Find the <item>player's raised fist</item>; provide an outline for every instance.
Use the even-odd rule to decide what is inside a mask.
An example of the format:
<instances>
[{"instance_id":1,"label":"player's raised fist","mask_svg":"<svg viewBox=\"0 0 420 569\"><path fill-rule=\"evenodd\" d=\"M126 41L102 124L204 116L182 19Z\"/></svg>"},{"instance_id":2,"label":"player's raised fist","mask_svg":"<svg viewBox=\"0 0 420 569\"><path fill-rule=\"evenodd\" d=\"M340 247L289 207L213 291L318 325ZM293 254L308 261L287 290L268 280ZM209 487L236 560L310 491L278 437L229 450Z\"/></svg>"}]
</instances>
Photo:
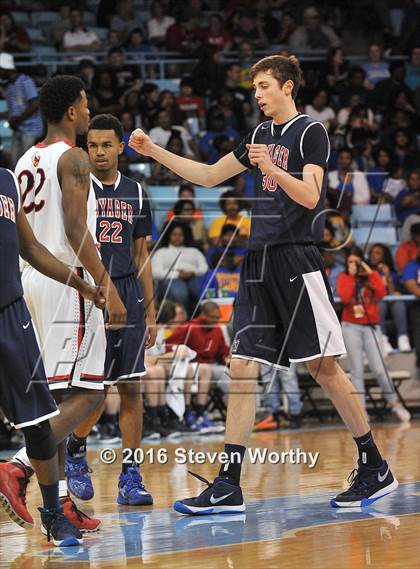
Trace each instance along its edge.
<instances>
[{"instance_id":1,"label":"player's raised fist","mask_svg":"<svg viewBox=\"0 0 420 569\"><path fill-rule=\"evenodd\" d=\"M141 129L137 129L132 132L128 143L129 147L136 151L136 152L145 156L150 156L152 151L153 143L149 136Z\"/></svg>"}]
</instances>

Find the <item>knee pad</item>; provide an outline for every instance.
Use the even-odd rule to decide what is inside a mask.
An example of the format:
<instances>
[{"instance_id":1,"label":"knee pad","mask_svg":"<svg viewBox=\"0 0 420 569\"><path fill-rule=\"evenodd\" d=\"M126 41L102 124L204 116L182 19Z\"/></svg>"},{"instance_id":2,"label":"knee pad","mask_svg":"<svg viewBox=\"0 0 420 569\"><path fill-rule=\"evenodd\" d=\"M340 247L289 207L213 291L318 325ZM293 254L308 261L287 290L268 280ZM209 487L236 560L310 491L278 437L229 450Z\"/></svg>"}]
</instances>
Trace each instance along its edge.
<instances>
[{"instance_id":1,"label":"knee pad","mask_svg":"<svg viewBox=\"0 0 420 569\"><path fill-rule=\"evenodd\" d=\"M49 421L43 421L42 423L22 428L25 438L28 458L38 460L48 460L54 457L57 451L57 443L51 429Z\"/></svg>"}]
</instances>

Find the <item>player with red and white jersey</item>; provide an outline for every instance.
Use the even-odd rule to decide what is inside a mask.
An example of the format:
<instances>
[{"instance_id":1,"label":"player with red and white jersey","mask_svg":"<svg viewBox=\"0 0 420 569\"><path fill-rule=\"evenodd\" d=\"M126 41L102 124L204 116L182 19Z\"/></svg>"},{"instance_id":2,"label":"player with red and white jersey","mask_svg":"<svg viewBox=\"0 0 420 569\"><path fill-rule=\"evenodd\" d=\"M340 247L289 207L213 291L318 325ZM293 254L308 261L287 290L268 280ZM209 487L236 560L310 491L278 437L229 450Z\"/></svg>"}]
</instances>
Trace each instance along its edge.
<instances>
[{"instance_id":1,"label":"player with red and white jersey","mask_svg":"<svg viewBox=\"0 0 420 569\"><path fill-rule=\"evenodd\" d=\"M46 82L40 92L40 108L49 128L42 143L30 148L18 162L16 172L22 193L23 207L36 238L83 279L102 286L108 318L107 327L118 329L126 323L126 310L99 256L94 239L96 224L94 195L90 195L90 166L87 154L76 146L76 136L87 131L89 120L89 111L82 81L75 76L54 76ZM68 287L46 277L31 267L24 267L22 278L25 299L39 335L41 351L49 386L60 406L62 421L59 434L55 433L57 441L61 441L103 401L103 379L106 342L102 311ZM94 532L101 523L80 513L68 496L64 473L64 461L60 460L60 492L64 513L77 528ZM12 459L22 462L28 470L31 466L23 449Z\"/></svg>"}]
</instances>

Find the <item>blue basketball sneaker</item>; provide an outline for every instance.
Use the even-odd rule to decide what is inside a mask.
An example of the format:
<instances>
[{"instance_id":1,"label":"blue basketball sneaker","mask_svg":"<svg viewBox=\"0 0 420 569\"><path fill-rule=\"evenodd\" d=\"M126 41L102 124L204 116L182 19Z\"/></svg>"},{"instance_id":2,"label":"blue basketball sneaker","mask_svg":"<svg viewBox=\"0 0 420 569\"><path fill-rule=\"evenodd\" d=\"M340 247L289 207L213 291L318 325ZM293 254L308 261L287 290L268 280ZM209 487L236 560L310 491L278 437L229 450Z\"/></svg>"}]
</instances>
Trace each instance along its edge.
<instances>
[{"instance_id":1,"label":"blue basketball sneaker","mask_svg":"<svg viewBox=\"0 0 420 569\"><path fill-rule=\"evenodd\" d=\"M119 505L153 505L153 499L150 493L145 488L138 467L133 466L128 468L126 473L120 473L118 484L119 490L117 501Z\"/></svg>"},{"instance_id":2,"label":"blue basketball sneaker","mask_svg":"<svg viewBox=\"0 0 420 569\"><path fill-rule=\"evenodd\" d=\"M41 532L47 536L48 541L52 541L56 546L62 547L79 545L83 543L82 533L67 520L62 510L49 510L42 508L38 508L41 515Z\"/></svg>"},{"instance_id":3,"label":"blue basketball sneaker","mask_svg":"<svg viewBox=\"0 0 420 569\"><path fill-rule=\"evenodd\" d=\"M378 468L369 468L358 462L358 468L353 470L348 479L350 486L348 490L338 495L330 501L331 506L336 507L341 507L368 506L374 502L390 493L398 487L398 481L394 478L386 461L383 461L382 465Z\"/></svg>"},{"instance_id":4,"label":"blue basketball sneaker","mask_svg":"<svg viewBox=\"0 0 420 569\"><path fill-rule=\"evenodd\" d=\"M73 495L82 500L90 500L94 495L94 490L90 476L91 471L86 460L86 451L78 453L77 455L72 456L68 453L68 449L66 449L66 457L65 472L67 480L68 489Z\"/></svg>"},{"instance_id":5,"label":"blue basketball sneaker","mask_svg":"<svg viewBox=\"0 0 420 569\"><path fill-rule=\"evenodd\" d=\"M190 471L187 471L208 486L199 496L176 501L173 506L175 511L182 514L198 515L219 514L233 514L245 511L245 504L240 486L233 484L230 478L219 476L211 483L204 478Z\"/></svg>"}]
</instances>

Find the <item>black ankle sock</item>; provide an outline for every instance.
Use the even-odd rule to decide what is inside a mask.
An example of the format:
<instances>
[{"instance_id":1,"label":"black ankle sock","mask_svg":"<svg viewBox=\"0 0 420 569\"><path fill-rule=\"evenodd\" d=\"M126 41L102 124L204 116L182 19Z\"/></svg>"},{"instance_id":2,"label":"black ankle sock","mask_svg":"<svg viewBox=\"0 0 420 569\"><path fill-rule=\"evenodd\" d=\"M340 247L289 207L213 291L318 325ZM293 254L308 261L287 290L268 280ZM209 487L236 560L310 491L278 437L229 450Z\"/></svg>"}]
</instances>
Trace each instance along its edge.
<instances>
[{"instance_id":1,"label":"black ankle sock","mask_svg":"<svg viewBox=\"0 0 420 569\"><path fill-rule=\"evenodd\" d=\"M118 422L117 418L117 414L108 414L104 413L102 416L102 423L105 424L107 423L116 425Z\"/></svg>"},{"instance_id":2,"label":"black ankle sock","mask_svg":"<svg viewBox=\"0 0 420 569\"><path fill-rule=\"evenodd\" d=\"M58 481L50 485L44 485L40 483L39 484L40 489L42 494L43 502L43 507L48 510L57 510L61 509L59 501L58 485L59 485Z\"/></svg>"},{"instance_id":3,"label":"black ankle sock","mask_svg":"<svg viewBox=\"0 0 420 569\"><path fill-rule=\"evenodd\" d=\"M70 456L74 456L80 452L85 452L86 450L86 437L81 438L76 436L74 433L71 433L68 440L67 445L68 453L69 451Z\"/></svg>"},{"instance_id":4,"label":"black ankle sock","mask_svg":"<svg viewBox=\"0 0 420 569\"><path fill-rule=\"evenodd\" d=\"M222 464L219 472L219 476L226 476L232 479L235 483L235 484L239 485L240 481L242 463L246 451L246 447L240 445L230 444L225 444L224 451L231 458L228 463ZM232 453L236 453L233 456Z\"/></svg>"},{"instance_id":5,"label":"black ankle sock","mask_svg":"<svg viewBox=\"0 0 420 569\"><path fill-rule=\"evenodd\" d=\"M166 405L160 405L158 406L157 407L157 414L161 419L165 419L167 415Z\"/></svg>"},{"instance_id":6,"label":"black ankle sock","mask_svg":"<svg viewBox=\"0 0 420 569\"><path fill-rule=\"evenodd\" d=\"M158 406L147 406L146 408L146 412L151 419L157 418L158 414Z\"/></svg>"},{"instance_id":7,"label":"black ankle sock","mask_svg":"<svg viewBox=\"0 0 420 569\"><path fill-rule=\"evenodd\" d=\"M358 448L359 456L359 460L361 464L370 468L377 468L382 465L383 460L381 455L374 441L371 431L360 437L354 438Z\"/></svg>"},{"instance_id":8,"label":"black ankle sock","mask_svg":"<svg viewBox=\"0 0 420 569\"><path fill-rule=\"evenodd\" d=\"M205 410L205 405L197 404L194 407L197 417L199 417L203 415Z\"/></svg>"},{"instance_id":9,"label":"black ankle sock","mask_svg":"<svg viewBox=\"0 0 420 569\"><path fill-rule=\"evenodd\" d=\"M132 461L122 463L122 473L126 474L128 470L128 468L134 467L138 467L139 465L136 461L135 459L136 455L136 449L131 447L129 456L132 457Z\"/></svg>"}]
</instances>

